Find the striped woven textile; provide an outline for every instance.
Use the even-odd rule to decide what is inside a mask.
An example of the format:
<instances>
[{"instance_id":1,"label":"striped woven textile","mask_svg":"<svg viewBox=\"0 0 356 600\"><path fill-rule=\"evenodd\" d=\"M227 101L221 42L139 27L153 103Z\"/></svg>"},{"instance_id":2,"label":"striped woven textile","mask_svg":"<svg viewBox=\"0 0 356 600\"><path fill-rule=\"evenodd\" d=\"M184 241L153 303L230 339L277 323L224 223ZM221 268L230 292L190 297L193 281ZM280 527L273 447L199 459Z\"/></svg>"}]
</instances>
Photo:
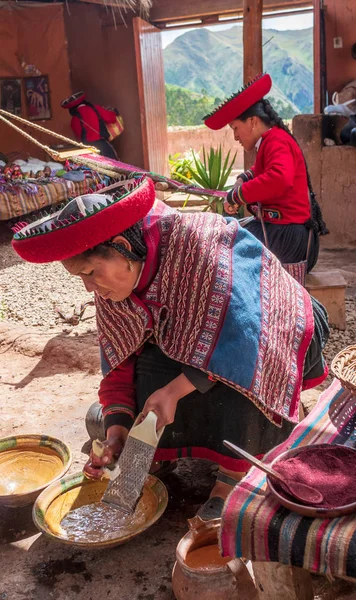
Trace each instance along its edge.
<instances>
[{"instance_id":1,"label":"striped woven textile","mask_svg":"<svg viewBox=\"0 0 356 600\"><path fill-rule=\"evenodd\" d=\"M65 180L43 184L38 183L38 193L34 194L29 194L22 190L15 194L2 192L0 194L0 221L15 218L43 208L52 205L58 204L72 197L88 192L93 186L93 179L88 178L82 182L74 182Z\"/></svg>"},{"instance_id":2,"label":"striped woven textile","mask_svg":"<svg viewBox=\"0 0 356 600\"><path fill-rule=\"evenodd\" d=\"M326 519L303 517L282 507L266 489L266 478L260 470L253 467L239 485L235 487L225 504L223 513L220 540L223 555L242 557L255 561L272 561L303 568L314 573L343 577L356 577L356 514L334 519ZM356 396L341 387L339 381L335 379L329 388L321 394L317 404L306 418L297 425L287 440L268 453L265 458L269 462L287 449L305 445L320 443L339 444L356 447Z\"/></svg>"}]
</instances>

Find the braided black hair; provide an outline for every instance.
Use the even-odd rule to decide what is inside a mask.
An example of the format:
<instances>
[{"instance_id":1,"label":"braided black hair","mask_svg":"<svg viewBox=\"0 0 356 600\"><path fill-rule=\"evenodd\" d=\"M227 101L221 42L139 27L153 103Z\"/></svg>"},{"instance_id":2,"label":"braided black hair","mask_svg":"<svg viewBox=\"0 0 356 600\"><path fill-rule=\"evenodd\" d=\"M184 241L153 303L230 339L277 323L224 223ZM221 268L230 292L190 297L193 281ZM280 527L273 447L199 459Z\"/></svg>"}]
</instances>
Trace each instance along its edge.
<instances>
[{"instance_id":1,"label":"braided black hair","mask_svg":"<svg viewBox=\"0 0 356 600\"><path fill-rule=\"evenodd\" d=\"M147 254L147 248L143 238L142 225L142 220L141 220L123 232L119 234L129 242L132 248L130 252L123 244L117 243L109 240L84 252L82 255L85 258L89 258L96 255L107 258L109 254L109 248L113 248L126 258L133 261L144 262Z\"/></svg>"},{"instance_id":2,"label":"braided black hair","mask_svg":"<svg viewBox=\"0 0 356 600\"><path fill-rule=\"evenodd\" d=\"M255 116L259 117L266 125L272 126L276 126L288 133L299 146L298 142L288 127L283 120L273 108L269 101L267 99L263 99L253 105L238 117L237 118L242 121L245 121L249 118ZM316 199L306 161L303 152L302 153L306 169L307 181L311 199L312 214L310 221L306 221L306 226L310 228L311 227L320 235L325 235L329 232L323 219L321 209Z\"/></svg>"}]
</instances>

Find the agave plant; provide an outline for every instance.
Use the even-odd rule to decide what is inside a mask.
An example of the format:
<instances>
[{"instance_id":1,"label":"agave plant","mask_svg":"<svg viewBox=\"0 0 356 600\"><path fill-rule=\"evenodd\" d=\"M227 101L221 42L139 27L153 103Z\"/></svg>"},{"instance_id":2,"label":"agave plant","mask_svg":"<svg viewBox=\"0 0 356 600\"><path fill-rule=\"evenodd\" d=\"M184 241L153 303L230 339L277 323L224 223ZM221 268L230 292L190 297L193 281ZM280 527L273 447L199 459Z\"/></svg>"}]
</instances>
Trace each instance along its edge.
<instances>
[{"instance_id":1,"label":"agave plant","mask_svg":"<svg viewBox=\"0 0 356 600\"><path fill-rule=\"evenodd\" d=\"M218 149L211 148L208 154L203 146L203 161L193 152L193 164L191 168L191 181L206 189L213 189L225 191L230 187L226 185L228 179L231 173L236 157L236 152L230 161L230 149L224 161L222 155L221 144ZM223 215L223 199L210 196L206 196L212 210Z\"/></svg>"}]
</instances>

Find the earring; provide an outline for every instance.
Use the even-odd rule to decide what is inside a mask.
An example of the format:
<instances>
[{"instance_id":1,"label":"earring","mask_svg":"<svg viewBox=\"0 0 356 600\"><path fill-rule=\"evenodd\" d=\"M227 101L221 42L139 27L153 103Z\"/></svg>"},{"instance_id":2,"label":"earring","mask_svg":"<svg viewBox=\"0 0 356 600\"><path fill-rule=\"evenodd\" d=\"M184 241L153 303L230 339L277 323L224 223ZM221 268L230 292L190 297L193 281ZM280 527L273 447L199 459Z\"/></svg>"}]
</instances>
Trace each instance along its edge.
<instances>
[{"instance_id":1,"label":"earring","mask_svg":"<svg viewBox=\"0 0 356 600\"><path fill-rule=\"evenodd\" d=\"M134 268L133 265L132 261L129 259L127 259L128 264L129 268L130 271L132 272Z\"/></svg>"}]
</instances>

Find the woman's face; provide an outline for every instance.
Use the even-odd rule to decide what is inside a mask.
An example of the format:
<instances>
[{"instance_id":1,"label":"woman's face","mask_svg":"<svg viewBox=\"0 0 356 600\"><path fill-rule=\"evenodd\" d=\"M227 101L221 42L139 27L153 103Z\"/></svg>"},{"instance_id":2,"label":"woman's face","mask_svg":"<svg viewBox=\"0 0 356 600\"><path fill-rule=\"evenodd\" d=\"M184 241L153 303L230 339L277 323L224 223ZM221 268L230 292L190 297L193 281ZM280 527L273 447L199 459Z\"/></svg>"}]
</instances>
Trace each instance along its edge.
<instances>
[{"instance_id":1,"label":"woman's face","mask_svg":"<svg viewBox=\"0 0 356 600\"><path fill-rule=\"evenodd\" d=\"M133 290L141 271L142 263L134 261L131 262L132 268L130 268L129 261L114 249L109 248L107 258L96 254L87 259L81 255L62 261L63 265L70 274L81 277L84 285L88 292L95 292L104 299L109 299L113 301L121 301L129 297Z\"/></svg>"},{"instance_id":2,"label":"woman's face","mask_svg":"<svg viewBox=\"0 0 356 600\"><path fill-rule=\"evenodd\" d=\"M234 135L234 139L240 143L247 152L253 150L256 143L261 135L258 125L256 121L256 117L251 117L243 121L239 119L233 120L229 125L233 131Z\"/></svg>"}]
</instances>

